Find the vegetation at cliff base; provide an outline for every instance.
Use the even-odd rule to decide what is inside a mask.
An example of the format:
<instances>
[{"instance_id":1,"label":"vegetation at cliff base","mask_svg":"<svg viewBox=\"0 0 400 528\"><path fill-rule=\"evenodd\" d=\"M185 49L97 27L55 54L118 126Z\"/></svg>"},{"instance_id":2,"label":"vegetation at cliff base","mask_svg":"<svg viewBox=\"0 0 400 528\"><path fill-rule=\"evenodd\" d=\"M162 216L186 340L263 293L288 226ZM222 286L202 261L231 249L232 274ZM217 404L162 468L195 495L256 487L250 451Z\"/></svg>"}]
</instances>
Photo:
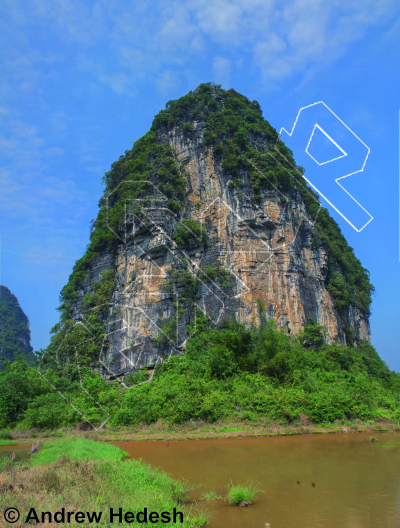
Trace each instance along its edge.
<instances>
[{"instance_id":1,"label":"vegetation at cliff base","mask_svg":"<svg viewBox=\"0 0 400 528\"><path fill-rule=\"evenodd\" d=\"M159 420L175 424L197 421L211 422L238 419L251 421L263 417L283 423L297 424L302 416L315 423L331 423L336 420L389 418L398 421L400 417L400 375L390 371L370 343L360 343L357 348L340 344L323 345L323 328L311 320L303 333L295 337L276 329L274 322L267 319L260 303L260 322L247 329L234 319L224 321L220 329L214 329L200 312L197 319L197 330L187 343L185 355L171 358L168 363L158 366L150 383L126 389L117 382L110 383L87 367L80 367L83 391L77 367L71 363L58 368L48 366L44 376L74 407L66 401L32 368L28 366L22 357L11 363L7 363L0 375L0 428L6 427L52 429L65 425L69 426L83 420L75 408L94 424L100 424L110 413L112 425L152 424ZM145 380L147 374L143 371L130 381L137 383Z\"/></svg>"}]
</instances>

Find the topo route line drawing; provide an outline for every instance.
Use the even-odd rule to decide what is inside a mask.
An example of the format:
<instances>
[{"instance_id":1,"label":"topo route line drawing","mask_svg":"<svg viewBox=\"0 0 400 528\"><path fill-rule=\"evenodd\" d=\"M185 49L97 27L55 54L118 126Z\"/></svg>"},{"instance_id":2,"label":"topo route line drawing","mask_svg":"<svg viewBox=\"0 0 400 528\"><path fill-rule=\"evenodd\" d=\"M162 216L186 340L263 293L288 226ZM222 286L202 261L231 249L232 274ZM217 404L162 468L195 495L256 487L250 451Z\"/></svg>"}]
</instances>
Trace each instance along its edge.
<instances>
[{"instance_id":1,"label":"topo route line drawing","mask_svg":"<svg viewBox=\"0 0 400 528\"><path fill-rule=\"evenodd\" d=\"M188 226L166 205L168 199L155 184L146 180L129 180L120 182L106 197L106 226L127 249L128 239L127 224L145 219L155 232L169 242L163 246L173 261L178 260L190 275L198 279L207 292L221 303L217 317L213 319L206 309L203 295L203 307L194 300L194 334L197 330L197 308L210 320L217 324L224 313L225 300L239 298L250 291L250 287L242 277L243 272L256 277L262 267L269 262L274 253L294 244L298 235L302 220L314 227L319 213L322 206L309 189L294 177L282 162L283 159L359 233L373 218L350 194L338 181L363 171L370 152L367 146L324 102L319 102L300 108L290 134L282 126L273 151L269 150L261 155L247 160L251 165L272 187L283 198L280 209L280 219L289 212L289 203L284 195L256 165L255 160L269 155L283 170L288 173L294 185L306 191L319 206L314 219L302 212L298 213L299 222L293 231L293 239L286 241L283 231L277 240L282 242L272 248L271 241L260 235L250 222L231 207L228 202L228 191L235 192L245 200L253 214L265 222L257 224L255 219L253 225L264 226L264 230L278 229L278 224L268 215L263 206L259 205L231 180L227 184L223 192L208 203L202 203L198 215L200 222L200 237ZM315 109L321 104L368 150L361 168L340 176L333 181L368 215L369 220L359 229L327 198L316 184L311 181L288 159L277 148L283 134L287 135L286 146L293 139L304 124L304 110ZM95 400L82 384L78 350L79 345L92 341L95 337L88 327L92 325L81 315L107 305L112 313L115 301L82 311L80 318L86 321L87 327L81 320L77 321L67 331L56 351L55 359L46 349L43 354L37 371L76 412L98 432L112 417L101 404ZM214 215L217 219L217 240L222 241L221 206L227 209L226 219L230 214L237 225L245 224L254 241L251 248L236 250L218 246L219 255L234 258L226 266L226 271L235 278L239 293L230 296L202 268L189 254L185 247L180 247L174 239L151 215L158 212L165 218L173 219L176 226L181 225L201 245L203 240L204 218L209 211L217 211ZM79 376L80 386L85 392L108 417L97 428L50 382L40 370L44 357L48 356L59 365L59 352L70 332L77 325L82 325L92 336L74 345L75 355ZM175 298L176 330L176 340L171 339L138 303L138 293L128 281L121 293L124 304L117 306L121 309L138 311L171 343L172 347L167 358L158 357L148 380L129 387L124 383L123 378L117 378L121 386L129 390L152 381L156 367L163 362L168 363L174 352L182 350L193 333L179 344L179 295L175 290L162 299ZM319 123L311 120L311 134L309 126L306 136L304 152L320 167L327 166L332 163L350 157L351 153L344 150ZM156 193L142 198L124 198L124 223L122 236L111 227L109 223L109 198L124 184L150 185ZM314 135L317 129L338 148L342 155L320 163L309 151ZM110 375L114 375L104 353L109 335L119 332L129 332L130 326L123 317L112 324L122 323L122 328L112 330L104 335L97 361ZM264 260L254 269L238 267L234 257L250 253L262 254ZM154 278L167 279L167 273L153 258L150 263L156 270L136 276L134 281L147 280L148 287ZM149 250L141 246L132 234L129 241L129 248L135 250L129 259L149 261ZM125 352L131 349L131 346L119 349L117 354L121 354L127 364L136 370L140 363L143 347L135 358L131 359ZM131 210L133 205L144 203L140 210L141 218ZM144 291L141 295L156 295L161 296L159 292ZM128 264L128 254L125 250L125 268ZM210 287L211 283L215 290Z\"/></svg>"}]
</instances>

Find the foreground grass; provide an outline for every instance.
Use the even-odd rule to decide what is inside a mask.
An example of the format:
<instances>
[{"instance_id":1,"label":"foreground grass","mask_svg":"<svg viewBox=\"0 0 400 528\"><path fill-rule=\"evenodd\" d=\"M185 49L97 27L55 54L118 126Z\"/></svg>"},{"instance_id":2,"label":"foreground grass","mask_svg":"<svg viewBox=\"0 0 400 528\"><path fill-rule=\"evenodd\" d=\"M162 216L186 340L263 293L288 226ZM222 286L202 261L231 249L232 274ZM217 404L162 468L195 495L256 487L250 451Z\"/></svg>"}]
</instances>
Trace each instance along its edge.
<instances>
[{"instance_id":1,"label":"foreground grass","mask_svg":"<svg viewBox=\"0 0 400 528\"><path fill-rule=\"evenodd\" d=\"M13 526L22 526L30 509L35 508L36 512L48 511L54 513L61 510L78 512L103 511L101 524L85 522L84 526L110 526L109 513L111 506L116 512L121 507L123 512L133 512L134 514L147 508L148 512L173 512L174 508L179 511L183 512L184 522L176 524L186 528L205 526L208 520L206 515L194 507L190 509L183 504L188 490L185 481L174 481L169 475L137 460L122 461L126 453L114 446L81 438L79 439L64 439L48 443L33 459L32 466L21 467L17 470L4 469L0 474L0 511L13 506L21 512L21 519ZM166 526L160 521L150 524L157 527ZM72 519L69 526L83 526ZM0 519L0 526L10 526ZM123 521L119 526L132 525ZM37 526L48 526L45 522Z\"/></svg>"},{"instance_id":2,"label":"foreground grass","mask_svg":"<svg viewBox=\"0 0 400 528\"><path fill-rule=\"evenodd\" d=\"M73 460L92 460L114 462L122 461L124 457L130 456L127 453L115 446L92 441L84 438L75 438L73 439L65 438L63 439L46 443L45 448L40 451L33 457L32 464L35 465L47 464L57 462L61 457L65 456Z\"/></svg>"}]
</instances>

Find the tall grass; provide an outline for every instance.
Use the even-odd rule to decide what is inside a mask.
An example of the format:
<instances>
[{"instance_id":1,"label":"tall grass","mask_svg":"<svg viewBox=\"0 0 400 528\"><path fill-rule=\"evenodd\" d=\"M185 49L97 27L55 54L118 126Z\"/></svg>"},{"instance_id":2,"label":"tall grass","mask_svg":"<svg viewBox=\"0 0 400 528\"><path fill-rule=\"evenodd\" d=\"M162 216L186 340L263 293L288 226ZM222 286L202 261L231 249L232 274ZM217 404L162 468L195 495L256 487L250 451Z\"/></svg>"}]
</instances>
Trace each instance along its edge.
<instances>
[{"instance_id":1,"label":"tall grass","mask_svg":"<svg viewBox=\"0 0 400 528\"><path fill-rule=\"evenodd\" d=\"M207 525L211 517L211 514L207 512L203 511L201 511L196 515L191 518L191 526L193 526L193 528L205 528Z\"/></svg>"},{"instance_id":2,"label":"tall grass","mask_svg":"<svg viewBox=\"0 0 400 528\"><path fill-rule=\"evenodd\" d=\"M205 500L219 500L223 497L217 495L215 491L212 491L208 492L202 493L201 498Z\"/></svg>"},{"instance_id":3,"label":"tall grass","mask_svg":"<svg viewBox=\"0 0 400 528\"><path fill-rule=\"evenodd\" d=\"M240 485L234 486L231 482L228 486L228 500L231 505L238 505L242 503L252 503L255 495L260 491L256 488L255 484L249 481L246 485Z\"/></svg>"},{"instance_id":4,"label":"tall grass","mask_svg":"<svg viewBox=\"0 0 400 528\"><path fill-rule=\"evenodd\" d=\"M0 512L9 507L18 508L22 518L13 526L22 526L31 507L38 512L48 511L54 513L64 508L68 511L103 511L101 527L116 526L109 523L109 512L111 507L115 510L122 508L123 514L128 511L136 513L147 508L148 512L173 512L173 508L184 513L184 523L177 522L183 528L205 527L207 523L207 516L191 510L184 504L178 503L184 499L188 487L186 481L175 481L169 475L146 464L139 460L122 460L126 453L116 447L84 439L77 439L70 441L64 440L48 443L43 450L33 457L32 465L27 470L6 470L0 471ZM160 521L151 524L159 528L166 525ZM119 526L131 526L131 523L121 522ZM83 526L72 522L69 526Z\"/></svg>"},{"instance_id":5,"label":"tall grass","mask_svg":"<svg viewBox=\"0 0 400 528\"><path fill-rule=\"evenodd\" d=\"M34 456L32 461L33 465L46 464L55 462L62 457L66 456L72 459L110 461L120 461L125 457L130 456L125 452L113 445L96 442L81 438L66 438L64 439L46 443L43 448Z\"/></svg>"}]
</instances>

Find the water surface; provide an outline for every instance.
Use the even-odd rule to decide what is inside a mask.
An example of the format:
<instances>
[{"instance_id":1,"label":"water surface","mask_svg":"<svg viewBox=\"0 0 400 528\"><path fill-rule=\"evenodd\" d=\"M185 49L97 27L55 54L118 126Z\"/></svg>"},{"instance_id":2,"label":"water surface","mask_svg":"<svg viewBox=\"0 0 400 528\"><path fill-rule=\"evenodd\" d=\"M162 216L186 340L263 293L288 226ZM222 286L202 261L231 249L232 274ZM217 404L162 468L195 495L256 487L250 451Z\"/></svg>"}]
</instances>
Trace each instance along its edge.
<instances>
[{"instance_id":1,"label":"water surface","mask_svg":"<svg viewBox=\"0 0 400 528\"><path fill-rule=\"evenodd\" d=\"M375 444L370 442L371 433L349 433L347 434L311 435L287 437L275 437L143 442L113 442L133 457L160 468L177 478L184 478L194 485L201 485L190 497L197 500L203 492L215 491L219 495L226 496L228 482L245 483L249 478L256 482L262 491L256 497L254 504L247 508L230 506L224 501L207 501L199 503L214 514L207 528L263 528L268 521L273 528L400 528L400 433L373 433L380 441Z\"/></svg>"},{"instance_id":2,"label":"water surface","mask_svg":"<svg viewBox=\"0 0 400 528\"><path fill-rule=\"evenodd\" d=\"M29 451L31 450L31 446L27 445L15 445L13 446L0 446L0 462L5 458L11 460L11 456L14 451L16 458L15 463L30 459Z\"/></svg>"}]
</instances>

